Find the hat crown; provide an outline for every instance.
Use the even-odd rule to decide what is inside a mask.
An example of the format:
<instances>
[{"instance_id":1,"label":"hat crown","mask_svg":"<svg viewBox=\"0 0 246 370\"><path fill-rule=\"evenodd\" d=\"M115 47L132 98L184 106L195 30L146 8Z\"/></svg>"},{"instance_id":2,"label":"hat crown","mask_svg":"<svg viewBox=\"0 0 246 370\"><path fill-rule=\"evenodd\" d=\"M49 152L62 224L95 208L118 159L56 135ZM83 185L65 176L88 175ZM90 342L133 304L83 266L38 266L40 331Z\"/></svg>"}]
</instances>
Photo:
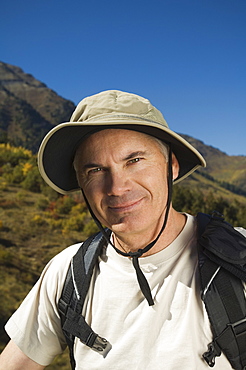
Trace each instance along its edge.
<instances>
[{"instance_id":1,"label":"hat crown","mask_svg":"<svg viewBox=\"0 0 246 370\"><path fill-rule=\"evenodd\" d=\"M131 117L137 119L145 120L159 123L167 127L168 126L161 112L152 105L149 100L134 94L115 90L107 90L109 91L104 91L95 95L84 98L77 106L71 117L70 122L85 122L98 119L108 120L120 118L127 118Z\"/></svg>"}]
</instances>

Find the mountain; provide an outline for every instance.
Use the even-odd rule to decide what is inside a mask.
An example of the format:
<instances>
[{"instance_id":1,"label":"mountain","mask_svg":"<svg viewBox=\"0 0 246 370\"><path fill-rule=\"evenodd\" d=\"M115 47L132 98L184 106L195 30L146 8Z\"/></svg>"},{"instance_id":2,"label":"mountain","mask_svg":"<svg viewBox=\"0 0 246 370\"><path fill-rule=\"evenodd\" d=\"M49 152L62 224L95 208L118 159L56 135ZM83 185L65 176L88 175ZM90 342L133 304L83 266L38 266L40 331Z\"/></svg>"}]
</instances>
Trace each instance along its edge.
<instances>
[{"instance_id":1,"label":"mountain","mask_svg":"<svg viewBox=\"0 0 246 370\"><path fill-rule=\"evenodd\" d=\"M8 64L0 62L0 142L9 142L14 145L21 146L36 152L43 137L55 124L67 121L70 117L75 107L72 102L61 97L51 90L43 83L35 79L32 75L24 73L21 68Z\"/></svg>"},{"instance_id":2,"label":"mountain","mask_svg":"<svg viewBox=\"0 0 246 370\"><path fill-rule=\"evenodd\" d=\"M23 72L21 68L6 63L0 62L0 142L9 142L16 146L22 146L36 152L43 137L55 124L68 121L75 107L74 103L61 97L55 92L50 89L43 83L37 80L31 75ZM204 190L222 191L227 197L232 193L246 197L246 156L230 156L211 146L206 145L201 141L184 134L180 134L187 140L204 156L207 162L207 169L201 169L180 184L187 186L198 186Z\"/></svg>"}]
</instances>

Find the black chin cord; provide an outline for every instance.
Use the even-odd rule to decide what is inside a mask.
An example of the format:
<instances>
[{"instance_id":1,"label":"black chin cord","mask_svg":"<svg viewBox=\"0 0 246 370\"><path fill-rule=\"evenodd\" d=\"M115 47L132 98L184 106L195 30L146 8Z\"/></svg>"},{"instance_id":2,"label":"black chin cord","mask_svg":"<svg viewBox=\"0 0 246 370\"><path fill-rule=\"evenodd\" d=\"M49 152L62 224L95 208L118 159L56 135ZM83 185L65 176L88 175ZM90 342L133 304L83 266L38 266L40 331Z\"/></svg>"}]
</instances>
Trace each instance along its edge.
<instances>
[{"instance_id":1,"label":"black chin cord","mask_svg":"<svg viewBox=\"0 0 246 370\"><path fill-rule=\"evenodd\" d=\"M127 253L120 250L114 246L102 225L93 212L86 197L82 188L81 190L85 201L91 215L105 239L116 251L118 253L122 255L127 257L131 257L134 268L136 272L138 282L141 290L144 296L147 300L149 305L154 305L154 303L149 285L147 280L140 267L139 263L139 259L143 254L147 252L155 245L165 228L167 223L170 208L171 204L172 194L172 152L170 147L169 151L168 162L168 175L167 179L168 187L168 194L166 208L165 216L162 228L156 238L144 248L139 250L135 252L131 252Z\"/></svg>"}]
</instances>

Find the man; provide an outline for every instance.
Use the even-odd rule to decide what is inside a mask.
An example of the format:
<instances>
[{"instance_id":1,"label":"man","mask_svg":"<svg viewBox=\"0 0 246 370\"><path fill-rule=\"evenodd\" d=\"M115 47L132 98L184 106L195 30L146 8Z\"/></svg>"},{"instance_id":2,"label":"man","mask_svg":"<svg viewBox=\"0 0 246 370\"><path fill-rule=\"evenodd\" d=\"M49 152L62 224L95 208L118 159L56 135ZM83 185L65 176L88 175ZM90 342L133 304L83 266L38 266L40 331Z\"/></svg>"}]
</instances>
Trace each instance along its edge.
<instances>
[{"instance_id":1,"label":"man","mask_svg":"<svg viewBox=\"0 0 246 370\"><path fill-rule=\"evenodd\" d=\"M110 341L112 348L105 358L83 344L76 337L74 348L76 369L163 369L167 370L182 369L192 370L209 368L202 357L212 339L209 320L200 296L200 287L197 272L197 254L196 219L188 214L179 213L172 207L171 198L172 184L182 180L200 166L206 166L203 157L184 139L169 129L161 113L147 100L136 95L117 91L106 91L80 101L69 123L60 124L48 133L41 145L38 157L39 169L46 182L54 189L64 194L81 189L93 217L102 230L102 224L112 231L100 256L98 266L95 268L83 310L83 315L94 330ZM55 257L46 267L37 283L6 325L6 330L12 339L1 356L0 369L8 370L29 369L43 369L66 347L57 306L71 258L79 248L79 244L68 248ZM215 369L226 370L232 368L223 354L216 360Z\"/></svg>"}]
</instances>

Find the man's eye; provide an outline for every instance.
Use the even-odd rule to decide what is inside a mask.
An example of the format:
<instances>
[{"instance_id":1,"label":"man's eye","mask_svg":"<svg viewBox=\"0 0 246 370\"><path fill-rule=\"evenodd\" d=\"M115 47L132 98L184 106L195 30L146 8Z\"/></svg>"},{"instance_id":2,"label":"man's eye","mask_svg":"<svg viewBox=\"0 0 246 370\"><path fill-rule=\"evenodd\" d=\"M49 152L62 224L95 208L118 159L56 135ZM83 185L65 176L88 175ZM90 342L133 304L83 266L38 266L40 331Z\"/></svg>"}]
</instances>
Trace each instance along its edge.
<instances>
[{"instance_id":1,"label":"man's eye","mask_svg":"<svg viewBox=\"0 0 246 370\"><path fill-rule=\"evenodd\" d=\"M93 168L88 171L88 174L92 174L102 171L102 168L100 167L96 168Z\"/></svg>"},{"instance_id":2,"label":"man's eye","mask_svg":"<svg viewBox=\"0 0 246 370\"><path fill-rule=\"evenodd\" d=\"M135 163L138 162L142 159L138 157L136 158L134 158L128 161L128 163L133 164L131 163Z\"/></svg>"}]
</instances>

